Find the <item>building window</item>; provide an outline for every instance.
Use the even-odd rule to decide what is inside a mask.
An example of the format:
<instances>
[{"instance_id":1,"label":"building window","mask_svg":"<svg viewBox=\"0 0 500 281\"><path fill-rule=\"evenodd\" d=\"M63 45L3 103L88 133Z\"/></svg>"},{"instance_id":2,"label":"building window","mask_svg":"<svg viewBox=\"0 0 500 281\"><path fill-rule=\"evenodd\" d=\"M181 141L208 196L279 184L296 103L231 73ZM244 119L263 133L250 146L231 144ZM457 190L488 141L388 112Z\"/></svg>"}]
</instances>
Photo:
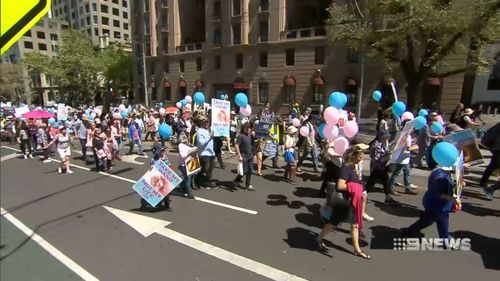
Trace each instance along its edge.
<instances>
[{"instance_id":1,"label":"building window","mask_svg":"<svg viewBox=\"0 0 500 281\"><path fill-rule=\"evenodd\" d=\"M266 51L262 51L260 52L259 61L259 66L262 67L267 67L268 65L268 55Z\"/></svg>"},{"instance_id":2,"label":"building window","mask_svg":"<svg viewBox=\"0 0 500 281\"><path fill-rule=\"evenodd\" d=\"M124 19L128 19L128 12L124 11L123 13L123 17Z\"/></svg>"},{"instance_id":3,"label":"building window","mask_svg":"<svg viewBox=\"0 0 500 281\"><path fill-rule=\"evenodd\" d=\"M293 66L295 62L294 60L295 54L295 49L286 49L286 66Z\"/></svg>"},{"instance_id":4,"label":"building window","mask_svg":"<svg viewBox=\"0 0 500 281\"><path fill-rule=\"evenodd\" d=\"M217 20L221 19L221 2L219 1L215 1L213 4L213 19Z\"/></svg>"},{"instance_id":5,"label":"building window","mask_svg":"<svg viewBox=\"0 0 500 281\"><path fill-rule=\"evenodd\" d=\"M89 13L89 4L87 4L89 3L85 4L85 12L88 13Z\"/></svg>"},{"instance_id":6,"label":"building window","mask_svg":"<svg viewBox=\"0 0 500 281\"><path fill-rule=\"evenodd\" d=\"M108 13L108 6L101 4L100 9L101 7L101 12L104 13Z\"/></svg>"},{"instance_id":7,"label":"building window","mask_svg":"<svg viewBox=\"0 0 500 281\"><path fill-rule=\"evenodd\" d=\"M110 32L108 29L103 29L102 32L103 36L109 36Z\"/></svg>"},{"instance_id":8,"label":"building window","mask_svg":"<svg viewBox=\"0 0 500 281\"><path fill-rule=\"evenodd\" d=\"M41 51L47 51L47 47L46 44L40 43L38 45L38 49Z\"/></svg>"},{"instance_id":9,"label":"building window","mask_svg":"<svg viewBox=\"0 0 500 281\"><path fill-rule=\"evenodd\" d=\"M233 23L232 27L233 31L233 45L236 45L241 44L241 22L236 22L238 23Z\"/></svg>"},{"instance_id":10,"label":"building window","mask_svg":"<svg viewBox=\"0 0 500 281\"><path fill-rule=\"evenodd\" d=\"M145 25L145 34L150 34L151 32L151 28L150 24L149 17L146 16L144 19Z\"/></svg>"},{"instance_id":11,"label":"building window","mask_svg":"<svg viewBox=\"0 0 500 281\"><path fill-rule=\"evenodd\" d=\"M120 21L118 20L113 20L113 26L116 27L120 27Z\"/></svg>"},{"instance_id":12,"label":"building window","mask_svg":"<svg viewBox=\"0 0 500 281\"><path fill-rule=\"evenodd\" d=\"M321 101L322 93L321 95L322 90L322 86L318 85L314 85L313 90L313 103L316 104L323 102Z\"/></svg>"},{"instance_id":13,"label":"building window","mask_svg":"<svg viewBox=\"0 0 500 281\"><path fill-rule=\"evenodd\" d=\"M184 72L185 68L185 63L184 59L179 59L179 70L182 74Z\"/></svg>"},{"instance_id":14,"label":"building window","mask_svg":"<svg viewBox=\"0 0 500 281\"><path fill-rule=\"evenodd\" d=\"M96 15L94 15L93 18L94 23L97 24L98 24L98 16Z\"/></svg>"},{"instance_id":15,"label":"building window","mask_svg":"<svg viewBox=\"0 0 500 281\"><path fill-rule=\"evenodd\" d=\"M99 36L99 32L98 28L94 28L94 34L95 36Z\"/></svg>"},{"instance_id":16,"label":"building window","mask_svg":"<svg viewBox=\"0 0 500 281\"><path fill-rule=\"evenodd\" d=\"M111 1L115 4L119 4L119 0L113 0Z\"/></svg>"},{"instance_id":17,"label":"building window","mask_svg":"<svg viewBox=\"0 0 500 281\"><path fill-rule=\"evenodd\" d=\"M102 25L109 25L109 18L105 17L101 17L101 21Z\"/></svg>"},{"instance_id":18,"label":"building window","mask_svg":"<svg viewBox=\"0 0 500 281\"><path fill-rule=\"evenodd\" d=\"M214 68L216 69L220 69L221 67L221 55L216 55L214 58Z\"/></svg>"},{"instance_id":19,"label":"building window","mask_svg":"<svg viewBox=\"0 0 500 281\"><path fill-rule=\"evenodd\" d=\"M33 43L31 42L25 41L24 44L24 48L27 49L33 49Z\"/></svg>"},{"instance_id":20,"label":"building window","mask_svg":"<svg viewBox=\"0 0 500 281\"><path fill-rule=\"evenodd\" d=\"M124 39L125 41L129 41L129 35L126 33L124 33Z\"/></svg>"},{"instance_id":21,"label":"building window","mask_svg":"<svg viewBox=\"0 0 500 281\"><path fill-rule=\"evenodd\" d=\"M150 9L150 5L149 0L144 0L144 9L145 11L149 11Z\"/></svg>"},{"instance_id":22,"label":"building window","mask_svg":"<svg viewBox=\"0 0 500 281\"><path fill-rule=\"evenodd\" d=\"M223 46L222 45L222 37L221 30L222 29L218 28L214 30L213 35L213 45L217 47Z\"/></svg>"},{"instance_id":23,"label":"building window","mask_svg":"<svg viewBox=\"0 0 500 281\"><path fill-rule=\"evenodd\" d=\"M121 39L121 33L118 31L114 31L114 35L113 33L114 38L119 39Z\"/></svg>"},{"instance_id":24,"label":"building window","mask_svg":"<svg viewBox=\"0 0 500 281\"><path fill-rule=\"evenodd\" d=\"M95 12L97 12L97 3L92 3L92 10Z\"/></svg>"},{"instance_id":25,"label":"building window","mask_svg":"<svg viewBox=\"0 0 500 281\"><path fill-rule=\"evenodd\" d=\"M37 34L37 38L41 39L45 39L46 37L45 38L45 33L43 32L38 31Z\"/></svg>"},{"instance_id":26,"label":"building window","mask_svg":"<svg viewBox=\"0 0 500 281\"><path fill-rule=\"evenodd\" d=\"M125 30L129 30L129 26L128 23L123 23L123 29Z\"/></svg>"},{"instance_id":27,"label":"building window","mask_svg":"<svg viewBox=\"0 0 500 281\"><path fill-rule=\"evenodd\" d=\"M260 11L268 11L269 9L269 0L260 0Z\"/></svg>"},{"instance_id":28,"label":"building window","mask_svg":"<svg viewBox=\"0 0 500 281\"><path fill-rule=\"evenodd\" d=\"M267 20L263 21L260 21L259 24L259 30L260 36L259 38L260 42L268 42L269 40L269 21Z\"/></svg>"},{"instance_id":29,"label":"building window","mask_svg":"<svg viewBox=\"0 0 500 281\"><path fill-rule=\"evenodd\" d=\"M118 8L112 8L112 14L116 16L119 16L120 15L119 10Z\"/></svg>"},{"instance_id":30,"label":"building window","mask_svg":"<svg viewBox=\"0 0 500 281\"><path fill-rule=\"evenodd\" d=\"M165 73L169 73L169 62L164 62L164 71Z\"/></svg>"},{"instance_id":31,"label":"building window","mask_svg":"<svg viewBox=\"0 0 500 281\"><path fill-rule=\"evenodd\" d=\"M124 7L128 7L128 3L127 0L123 0L122 2L122 6Z\"/></svg>"},{"instance_id":32,"label":"building window","mask_svg":"<svg viewBox=\"0 0 500 281\"><path fill-rule=\"evenodd\" d=\"M168 37L164 37L162 40L163 55L164 54L168 54Z\"/></svg>"},{"instance_id":33,"label":"building window","mask_svg":"<svg viewBox=\"0 0 500 281\"><path fill-rule=\"evenodd\" d=\"M53 41L58 41L58 35L53 33L50 34L50 39Z\"/></svg>"},{"instance_id":34,"label":"building window","mask_svg":"<svg viewBox=\"0 0 500 281\"><path fill-rule=\"evenodd\" d=\"M148 41L146 44L145 42L145 52L146 56L151 56L151 45Z\"/></svg>"},{"instance_id":35,"label":"building window","mask_svg":"<svg viewBox=\"0 0 500 281\"><path fill-rule=\"evenodd\" d=\"M86 17L86 21L87 25L90 25L91 23L90 17Z\"/></svg>"},{"instance_id":36,"label":"building window","mask_svg":"<svg viewBox=\"0 0 500 281\"><path fill-rule=\"evenodd\" d=\"M268 83L259 83L258 88L258 103L260 104L264 104L268 102L269 100L269 93L268 89L269 87Z\"/></svg>"},{"instance_id":37,"label":"building window","mask_svg":"<svg viewBox=\"0 0 500 281\"><path fill-rule=\"evenodd\" d=\"M202 59L201 57L197 57L196 60L196 70L198 71L202 71Z\"/></svg>"},{"instance_id":38,"label":"building window","mask_svg":"<svg viewBox=\"0 0 500 281\"><path fill-rule=\"evenodd\" d=\"M165 89L164 87L165 100L170 101L172 100L171 87L166 87Z\"/></svg>"},{"instance_id":39,"label":"building window","mask_svg":"<svg viewBox=\"0 0 500 281\"><path fill-rule=\"evenodd\" d=\"M241 0L232 0L233 12L233 16L240 16L241 14Z\"/></svg>"},{"instance_id":40,"label":"building window","mask_svg":"<svg viewBox=\"0 0 500 281\"><path fill-rule=\"evenodd\" d=\"M324 64L325 54L325 47L323 46L318 46L314 48L315 60L315 64L318 65L322 65Z\"/></svg>"},{"instance_id":41,"label":"building window","mask_svg":"<svg viewBox=\"0 0 500 281\"><path fill-rule=\"evenodd\" d=\"M237 53L235 59L235 67L238 69L242 69L243 67L243 53Z\"/></svg>"}]
</instances>

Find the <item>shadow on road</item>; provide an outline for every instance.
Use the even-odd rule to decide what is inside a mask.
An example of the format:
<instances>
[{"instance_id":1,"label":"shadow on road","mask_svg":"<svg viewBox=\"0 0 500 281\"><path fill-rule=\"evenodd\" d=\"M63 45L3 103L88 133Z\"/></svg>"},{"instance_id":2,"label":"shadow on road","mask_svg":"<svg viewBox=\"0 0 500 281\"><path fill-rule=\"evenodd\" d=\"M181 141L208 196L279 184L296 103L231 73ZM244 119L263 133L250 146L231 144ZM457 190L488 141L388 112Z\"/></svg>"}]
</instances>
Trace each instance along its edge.
<instances>
[{"instance_id":1,"label":"shadow on road","mask_svg":"<svg viewBox=\"0 0 500 281\"><path fill-rule=\"evenodd\" d=\"M456 231L452 233L453 237L458 238L467 238L471 239L471 250L481 255L482 260L485 268L488 269L500 270L500 239L496 238L487 237L480 234L468 231Z\"/></svg>"},{"instance_id":2,"label":"shadow on road","mask_svg":"<svg viewBox=\"0 0 500 281\"><path fill-rule=\"evenodd\" d=\"M475 203L471 203L465 202L466 203L462 203L462 211L470 214L476 216L483 216L481 217L488 216L495 216L500 217L500 210L490 209L491 208L480 207L480 205Z\"/></svg>"},{"instance_id":3,"label":"shadow on road","mask_svg":"<svg viewBox=\"0 0 500 281\"><path fill-rule=\"evenodd\" d=\"M397 205L388 205L380 201L372 200L376 207L382 211L388 214L399 217L419 217L421 212L418 208L414 206L401 203Z\"/></svg>"}]
</instances>

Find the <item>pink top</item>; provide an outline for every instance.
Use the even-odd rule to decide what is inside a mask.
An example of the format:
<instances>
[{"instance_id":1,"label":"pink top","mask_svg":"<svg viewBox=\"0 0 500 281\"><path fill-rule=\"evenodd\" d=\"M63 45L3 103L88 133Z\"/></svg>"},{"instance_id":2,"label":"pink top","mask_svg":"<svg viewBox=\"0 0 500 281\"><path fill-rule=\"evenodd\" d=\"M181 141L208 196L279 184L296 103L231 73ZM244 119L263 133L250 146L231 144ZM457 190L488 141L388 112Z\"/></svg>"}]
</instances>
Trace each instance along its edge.
<instances>
[{"instance_id":1,"label":"pink top","mask_svg":"<svg viewBox=\"0 0 500 281\"><path fill-rule=\"evenodd\" d=\"M185 166L185 162L189 155L196 147L190 146L186 144L182 143L180 143L178 147L180 161L179 162L179 166Z\"/></svg>"},{"instance_id":2,"label":"pink top","mask_svg":"<svg viewBox=\"0 0 500 281\"><path fill-rule=\"evenodd\" d=\"M361 184L354 182L349 182L347 183L347 187L350 197L352 198L351 202L354 209L357 225L358 223L359 229L362 229L363 218L362 217L362 201L363 187Z\"/></svg>"}]
</instances>

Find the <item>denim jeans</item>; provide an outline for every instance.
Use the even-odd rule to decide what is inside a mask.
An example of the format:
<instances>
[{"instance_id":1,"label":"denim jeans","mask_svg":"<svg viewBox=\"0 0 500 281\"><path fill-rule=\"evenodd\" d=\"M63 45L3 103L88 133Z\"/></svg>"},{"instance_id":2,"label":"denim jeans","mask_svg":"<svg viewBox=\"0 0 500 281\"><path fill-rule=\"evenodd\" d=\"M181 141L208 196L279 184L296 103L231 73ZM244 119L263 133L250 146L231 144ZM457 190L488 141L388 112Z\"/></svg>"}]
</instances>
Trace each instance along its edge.
<instances>
[{"instance_id":1,"label":"denim jeans","mask_svg":"<svg viewBox=\"0 0 500 281\"><path fill-rule=\"evenodd\" d=\"M311 155L312 161L314 166L314 170L317 171L319 170L318 158L318 154L317 147L315 146L311 146L307 145L303 147L303 150L302 155L300 158L298 162L298 167L302 166L303 161L310 153Z\"/></svg>"},{"instance_id":2,"label":"denim jeans","mask_svg":"<svg viewBox=\"0 0 500 281\"><path fill-rule=\"evenodd\" d=\"M191 175L187 175L187 171L185 166L179 166L179 170L181 171L183 178L183 182L182 182L184 189L184 191L188 194L192 194L192 177Z\"/></svg>"},{"instance_id":3,"label":"denim jeans","mask_svg":"<svg viewBox=\"0 0 500 281\"><path fill-rule=\"evenodd\" d=\"M130 143L129 154L132 154L134 149L134 146L137 144L139 148L139 152L137 153L142 154L143 152L143 145L141 140L139 139L137 140L131 140Z\"/></svg>"},{"instance_id":4,"label":"denim jeans","mask_svg":"<svg viewBox=\"0 0 500 281\"><path fill-rule=\"evenodd\" d=\"M403 230L402 235L404 237L408 236L412 236L416 234L421 230L435 223L437 227L439 238L445 239L449 239L449 213L447 212L435 211L425 210L421 215L419 219L407 229Z\"/></svg>"},{"instance_id":5,"label":"denim jeans","mask_svg":"<svg viewBox=\"0 0 500 281\"><path fill-rule=\"evenodd\" d=\"M79 138L80 146L81 144L82 159L85 161L87 161L87 146L86 148L87 139L85 139Z\"/></svg>"},{"instance_id":6,"label":"denim jeans","mask_svg":"<svg viewBox=\"0 0 500 281\"><path fill-rule=\"evenodd\" d=\"M391 176L389 180L389 186L392 191L394 188L394 184L396 179L400 174L402 170L403 172L404 186L409 189L410 181L410 165L408 164L392 164L392 169L393 171Z\"/></svg>"}]
</instances>

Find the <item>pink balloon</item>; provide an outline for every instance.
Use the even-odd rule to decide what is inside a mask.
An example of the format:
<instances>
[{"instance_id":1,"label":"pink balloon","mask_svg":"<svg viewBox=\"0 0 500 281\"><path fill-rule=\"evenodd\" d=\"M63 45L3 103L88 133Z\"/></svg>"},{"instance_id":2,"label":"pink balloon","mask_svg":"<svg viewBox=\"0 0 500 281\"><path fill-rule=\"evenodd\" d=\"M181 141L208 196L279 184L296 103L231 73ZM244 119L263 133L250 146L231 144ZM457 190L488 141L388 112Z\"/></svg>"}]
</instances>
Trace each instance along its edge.
<instances>
[{"instance_id":1,"label":"pink balloon","mask_svg":"<svg viewBox=\"0 0 500 281\"><path fill-rule=\"evenodd\" d=\"M300 128L301 123L299 119L298 118L294 118L293 120L292 118L292 125L298 128L299 126Z\"/></svg>"},{"instance_id":2,"label":"pink balloon","mask_svg":"<svg viewBox=\"0 0 500 281\"><path fill-rule=\"evenodd\" d=\"M413 113L406 111L408 112L404 112L401 118L402 121L409 120L413 120L414 118L414 117Z\"/></svg>"},{"instance_id":3,"label":"pink balloon","mask_svg":"<svg viewBox=\"0 0 500 281\"><path fill-rule=\"evenodd\" d=\"M336 125L332 124L327 124L323 129L323 134L328 141L333 141L337 138L339 131L338 127Z\"/></svg>"},{"instance_id":4,"label":"pink balloon","mask_svg":"<svg viewBox=\"0 0 500 281\"><path fill-rule=\"evenodd\" d=\"M351 120L352 121L347 121L343 129L343 131L344 133L347 138L352 138L357 134L358 130L359 130L358 125L356 122Z\"/></svg>"},{"instance_id":5,"label":"pink balloon","mask_svg":"<svg viewBox=\"0 0 500 281\"><path fill-rule=\"evenodd\" d=\"M160 114L163 115L165 114L165 108L160 108L159 111Z\"/></svg>"},{"instance_id":6,"label":"pink balloon","mask_svg":"<svg viewBox=\"0 0 500 281\"><path fill-rule=\"evenodd\" d=\"M100 116L102 112L101 109L97 108L95 108L93 112L98 116Z\"/></svg>"},{"instance_id":7,"label":"pink balloon","mask_svg":"<svg viewBox=\"0 0 500 281\"><path fill-rule=\"evenodd\" d=\"M299 131L302 136L305 137L309 136L310 131L308 126L302 126Z\"/></svg>"},{"instance_id":8,"label":"pink balloon","mask_svg":"<svg viewBox=\"0 0 500 281\"><path fill-rule=\"evenodd\" d=\"M244 108L240 108L240 112L243 116L248 117L252 114L252 110L250 106L251 105L248 105Z\"/></svg>"},{"instance_id":9,"label":"pink balloon","mask_svg":"<svg viewBox=\"0 0 500 281\"><path fill-rule=\"evenodd\" d=\"M182 108L182 104L179 102L177 102L176 105L177 108L181 109Z\"/></svg>"},{"instance_id":10,"label":"pink balloon","mask_svg":"<svg viewBox=\"0 0 500 281\"><path fill-rule=\"evenodd\" d=\"M439 116L436 116L436 119L439 123L444 124L444 121L441 115L437 115Z\"/></svg>"},{"instance_id":11,"label":"pink balloon","mask_svg":"<svg viewBox=\"0 0 500 281\"><path fill-rule=\"evenodd\" d=\"M187 97L186 95L184 99L189 103L192 103L192 97L190 95L187 95Z\"/></svg>"},{"instance_id":12,"label":"pink balloon","mask_svg":"<svg viewBox=\"0 0 500 281\"><path fill-rule=\"evenodd\" d=\"M339 155L343 155L348 148L349 146L349 142L346 138L342 137L338 137L334 142L334 148L335 152Z\"/></svg>"},{"instance_id":13,"label":"pink balloon","mask_svg":"<svg viewBox=\"0 0 500 281\"><path fill-rule=\"evenodd\" d=\"M125 111L126 108L124 104L120 104L118 107L120 112L123 111Z\"/></svg>"},{"instance_id":14,"label":"pink balloon","mask_svg":"<svg viewBox=\"0 0 500 281\"><path fill-rule=\"evenodd\" d=\"M337 124L339 119L340 115L339 111L335 108L330 106L331 107L327 107L324 112L324 118L327 124Z\"/></svg>"}]
</instances>

